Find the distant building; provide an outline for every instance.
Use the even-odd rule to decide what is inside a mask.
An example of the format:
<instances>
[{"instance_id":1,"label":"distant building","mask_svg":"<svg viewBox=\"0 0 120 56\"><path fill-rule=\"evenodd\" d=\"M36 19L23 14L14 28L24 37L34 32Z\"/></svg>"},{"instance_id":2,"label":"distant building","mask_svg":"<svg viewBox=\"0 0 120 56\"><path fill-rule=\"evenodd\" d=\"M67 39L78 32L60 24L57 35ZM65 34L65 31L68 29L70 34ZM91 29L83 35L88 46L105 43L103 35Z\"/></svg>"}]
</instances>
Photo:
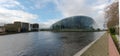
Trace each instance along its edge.
<instances>
[{"instance_id":1,"label":"distant building","mask_svg":"<svg viewBox=\"0 0 120 56\"><path fill-rule=\"evenodd\" d=\"M35 23L37 24L28 24L30 23L16 21L16 22L13 23L15 24L7 24L3 25L5 26L5 31L8 32L23 32L34 31L38 31L39 29L39 24Z\"/></svg>"},{"instance_id":2,"label":"distant building","mask_svg":"<svg viewBox=\"0 0 120 56\"><path fill-rule=\"evenodd\" d=\"M20 32L20 27L19 27L14 24L5 24L4 27L5 27L5 31L8 32Z\"/></svg>"},{"instance_id":3,"label":"distant building","mask_svg":"<svg viewBox=\"0 0 120 56\"><path fill-rule=\"evenodd\" d=\"M6 32L5 31L5 27L4 26L0 26L0 33Z\"/></svg>"},{"instance_id":4,"label":"distant building","mask_svg":"<svg viewBox=\"0 0 120 56\"><path fill-rule=\"evenodd\" d=\"M30 24L31 31L39 31L39 24L35 23L36 24Z\"/></svg>"},{"instance_id":5,"label":"distant building","mask_svg":"<svg viewBox=\"0 0 120 56\"><path fill-rule=\"evenodd\" d=\"M29 23L21 22L18 21L14 22L14 24L7 24L3 25L5 26L5 31L8 32L25 32L29 31Z\"/></svg>"},{"instance_id":6,"label":"distant building","mask_svg":"<svg viewBox=\"0 0 120 56\"><path fill-rule=\"evenodd\" d=\"M29 31L29 23L23 22L22 22L16 21L18 22L14 22L15 26L19 28L20 28L20 30L21 32L25 32Z\"/></svg>"}]
</instances>

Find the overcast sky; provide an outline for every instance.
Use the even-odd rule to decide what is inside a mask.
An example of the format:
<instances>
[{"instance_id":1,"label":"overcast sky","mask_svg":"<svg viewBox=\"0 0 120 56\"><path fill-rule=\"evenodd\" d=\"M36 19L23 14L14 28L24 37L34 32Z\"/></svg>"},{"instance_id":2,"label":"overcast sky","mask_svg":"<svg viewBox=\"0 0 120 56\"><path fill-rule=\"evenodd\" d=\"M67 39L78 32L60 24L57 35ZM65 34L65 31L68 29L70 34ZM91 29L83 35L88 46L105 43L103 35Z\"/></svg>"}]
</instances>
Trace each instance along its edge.
<instances>
[{"instance_id":1,"label":"overcast sky","mask_svg":"<svg viewBox=\"0 0 120 56\"><path fill-rule=\"evenodd\" d=\"M5 23L11 23L15 21L21 21L25 22L38 23L40 24L40 27L49 27L49 26L57 21L62 19L66 17L78 15L83 15L92 17L102 29L104 22L104 8L109 4L113 2L112 0L0 0L0 24Z\"/></svg>"}]
</instances>

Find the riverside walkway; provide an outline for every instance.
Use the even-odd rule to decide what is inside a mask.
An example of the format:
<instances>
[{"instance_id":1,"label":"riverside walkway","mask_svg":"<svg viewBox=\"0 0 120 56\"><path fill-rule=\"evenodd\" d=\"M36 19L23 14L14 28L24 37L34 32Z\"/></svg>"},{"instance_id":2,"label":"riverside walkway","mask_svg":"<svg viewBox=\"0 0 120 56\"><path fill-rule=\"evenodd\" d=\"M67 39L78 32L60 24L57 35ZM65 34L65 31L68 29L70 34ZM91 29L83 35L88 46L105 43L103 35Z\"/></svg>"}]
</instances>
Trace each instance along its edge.
<instances>
[{"instance_id":1,"label":"riverside walkway","mask_svg":"<svg viewBox=\"0 0 120 56\"><path fill-rule=\"evenodd\" d=\"M97 40L88 48L83 52L82 53L81 55L81 51L74 55L75 56L120 56L115 46L115 44L114 44L112 39L109 33L105 33L102 37ZM80 54L79 55L79 53L80 53Z\"/></svg>"}]
</instances>

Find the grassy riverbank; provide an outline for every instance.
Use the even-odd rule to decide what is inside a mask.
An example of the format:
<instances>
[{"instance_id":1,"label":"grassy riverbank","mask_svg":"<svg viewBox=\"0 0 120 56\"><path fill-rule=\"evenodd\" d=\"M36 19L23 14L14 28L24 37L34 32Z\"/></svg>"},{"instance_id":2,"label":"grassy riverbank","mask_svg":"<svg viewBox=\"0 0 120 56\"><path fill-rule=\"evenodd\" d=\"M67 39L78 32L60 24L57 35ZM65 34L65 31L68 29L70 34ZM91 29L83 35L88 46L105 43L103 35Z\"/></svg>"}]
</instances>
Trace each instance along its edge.
<instances>
[{"instance_id":1,"label":"grassy riverbank","mask_svg":"<svg viewBox=\"0 0 120 56\"><path fill-rule=\"evenodd\" d=\"M120 50L119 41L119 37L118 39L116 35L119 35L119 30L115 28L111 28L110 27L109 32L113 40L115 45L117 48L117 49L119 52L120 54Z\"/></svg>"},{"instance_id":2,"label":"grassy riverbank","mask_svg":"<svg viewBox=\"0 0 120 56\"><path fill-rule=\"evenodd\" d=\"M117 48L117 49L119 52L120 53L119 41L116 36L115 34L111 34L113 40L115 45Z\"/></svg>"},{"instance_id":3,"label":"grassy riverbank","mask_svg":"<svg viewBox=\"0 0 120 56\"><path fill-rule=\"evenodd\" d=\"M91 30L79 29L55 29L57 30L51 29L42 29L39 31L47 31L60 32L95 32L104 31L108 31L106 30Z\"/></svg>"}]
</instances>

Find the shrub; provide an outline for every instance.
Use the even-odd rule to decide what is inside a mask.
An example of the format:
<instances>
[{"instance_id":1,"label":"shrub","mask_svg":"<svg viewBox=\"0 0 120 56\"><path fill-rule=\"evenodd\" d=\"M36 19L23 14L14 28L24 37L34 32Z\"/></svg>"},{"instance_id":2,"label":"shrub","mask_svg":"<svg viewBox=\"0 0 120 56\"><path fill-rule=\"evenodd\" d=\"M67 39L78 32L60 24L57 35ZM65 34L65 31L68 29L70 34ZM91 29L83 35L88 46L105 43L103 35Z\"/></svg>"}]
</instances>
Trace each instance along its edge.
<instances>
[{"instance_id":1,"label":"shrub","mask_svg":"<svg viewBox=\"0 0 120 56\"><path fill-rule=\"evenodd\" d=\"M109 30L111 34L115 34L115 28L113 27L109 29Z\"/></svg>"}]
</instances>

